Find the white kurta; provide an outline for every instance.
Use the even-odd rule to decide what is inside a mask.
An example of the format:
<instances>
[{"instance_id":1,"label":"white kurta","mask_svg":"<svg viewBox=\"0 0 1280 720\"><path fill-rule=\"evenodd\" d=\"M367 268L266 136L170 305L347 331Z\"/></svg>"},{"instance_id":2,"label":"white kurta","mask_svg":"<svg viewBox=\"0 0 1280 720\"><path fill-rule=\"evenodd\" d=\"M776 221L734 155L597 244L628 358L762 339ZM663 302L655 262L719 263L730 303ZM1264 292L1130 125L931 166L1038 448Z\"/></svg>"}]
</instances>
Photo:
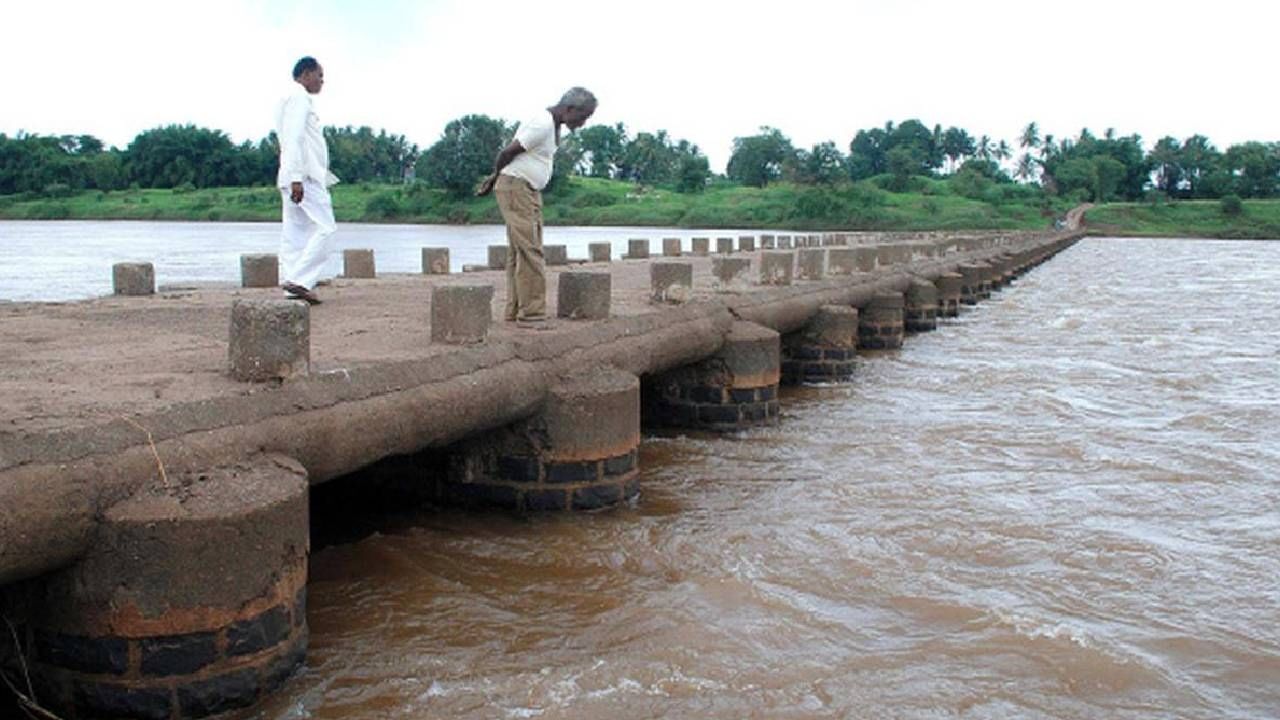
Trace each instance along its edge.
<instances>
[{"instance_id":1,"label":"white kurta","mask_svg":"<svg viewBox=\"0 0 1280 720\"><path fill-rule=\"evenodd\" d=\"M281 151L277 183L282 194L283 215L281 248L279 253L282 283L294 283L309 289L314 288L332 250L331 237L336 230L329 187L339 181L328 169L328 152L321 125L314 109L314 99L298 84L295 91L282 100L277 112L276 129ZM290 196L292 182L302 182L304 196L302 203L294 203Z\"/></svg>"}]
</instances>

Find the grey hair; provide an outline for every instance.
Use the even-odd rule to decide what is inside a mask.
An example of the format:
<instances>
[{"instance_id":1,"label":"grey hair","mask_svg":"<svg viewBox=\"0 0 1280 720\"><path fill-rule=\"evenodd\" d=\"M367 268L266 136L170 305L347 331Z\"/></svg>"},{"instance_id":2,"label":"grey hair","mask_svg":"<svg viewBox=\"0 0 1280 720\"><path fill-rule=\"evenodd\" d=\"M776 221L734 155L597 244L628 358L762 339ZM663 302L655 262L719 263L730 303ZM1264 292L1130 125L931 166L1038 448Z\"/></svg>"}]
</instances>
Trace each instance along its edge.
<instances>
[{"instance_id":1,"label":"grey hair","mask_svg":"<svg viewBox=\"0 0 1280 720\"><path fill-rule=\"evenodd\" d=\"M597 100L594 94L584 88L579 86L575 86L565 92L559 102L560 106L568 108L587 109L594 110L597 106Z\"/></svg>"}]
</instances>

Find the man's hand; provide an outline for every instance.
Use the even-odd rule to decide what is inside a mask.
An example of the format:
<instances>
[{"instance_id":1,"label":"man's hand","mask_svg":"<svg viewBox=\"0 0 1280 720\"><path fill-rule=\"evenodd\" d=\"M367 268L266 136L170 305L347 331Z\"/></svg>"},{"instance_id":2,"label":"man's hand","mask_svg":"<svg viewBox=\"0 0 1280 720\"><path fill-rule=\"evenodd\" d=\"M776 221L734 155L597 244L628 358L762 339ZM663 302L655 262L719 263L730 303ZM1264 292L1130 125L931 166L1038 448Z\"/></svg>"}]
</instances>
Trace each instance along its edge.
<instances>
[{"instance_id":1,"label":"man's hand","mask_svg":"<svg viewBox=\"0 0 1280 720\"><path fill-rule=\"evenodd\" d=\"M477 188L475 194L479 197L487 196L489 194L493 191L497 177L497 172L486 177Z\"/></svg>"},{"instance_id":2,"label":"man's hand","mask_svg":"<svg viewBox=\"0 0 1280 720\"><path fill-rule=\"evenodd\" d=\"M291 182L290 199L296 204L300 204L302 201L304 196L303 185L301 182Z\"/></svg>"}]
</instances>

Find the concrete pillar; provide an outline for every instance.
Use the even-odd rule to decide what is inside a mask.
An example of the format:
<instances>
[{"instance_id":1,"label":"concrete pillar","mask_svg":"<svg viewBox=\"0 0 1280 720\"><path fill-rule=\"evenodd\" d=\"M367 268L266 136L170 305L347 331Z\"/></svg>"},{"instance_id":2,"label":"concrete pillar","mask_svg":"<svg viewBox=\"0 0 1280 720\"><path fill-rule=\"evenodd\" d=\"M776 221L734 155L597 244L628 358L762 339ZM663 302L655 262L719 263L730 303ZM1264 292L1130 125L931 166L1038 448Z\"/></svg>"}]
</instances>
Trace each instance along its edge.
<instances>
[{"instance_id":1,"label":"concrete pillar","mask_svg":"<svg viewBox=\"0 0 1280 720\"><path fill-rule=\"evenodd\" d=\"M904 294L896 293L880 293L873 296L859 312L859 347L865 349L893 349L902 347L904 334Z\"/></svg>"},{"instance_id":2,"label":"concrete pillar","mask_svg":"<svg viewBox=\"0 0 1280 720\"><path fill-rule=\"evenodd\" d=\"M644 385L644 415L646 423L660 427L693 428L731 433L755 425L776 423L779 412L777 390L780 377L780 340L775 331L753 323L735 322L721 349L705 360L652 376Z\"/></svg>"},{"instance_id":3,"label":"concrete pillar","mask_svg":"<svg viewBox=\"0 0 1280 720\"><path fill-rule=\"evenodd\" d=\"M754 236L738 236L738 250L741 252L753 252L755 249L755 240Z\"/></svg>"},{"instance_id":4,"label":"concrete pillar","mask_svg":"<svg viewBox=\"0 0 1280 720\"><path fill-rule=\"evenodd\" d=\"M979 269L979 276L980 282L977 293L979 299L985 300L990 298L992 293L992 283L995 272L993 268L989 263L984 262L974 263Z\"/></svg>"},{"instance_id":5,"label":"concrete pillar","mask_svg":"<svg viewBox=\"0 0 1280 720\"><path fill-rule=\"evenodd\" d=\"M487 267L491 270L504 270L506 265L510 248L506 245L489 245L487 248Z\"/></svg>"},{"instance_id":6,"label":"concrete pillar","mask_svg":"<svg viewBox=\"0 0 1280 720\"><path fill-rule=\"evenodd\" d=\"M835 246L827 250L828 274L835 276L846 276L851 275L857 271L857 258L854 248Z\"/></svg>"},{"instance_id":7,"label":"concrete pillar","mask_svg":"<svg viewBox=\"0 0 1280 720\"><path fill-rule=\"evenodd\" d=\"M776 248L776 243L775 236L771 234L762 234L760 237L760 245L761 249L769 250Z\"/></svg>"},{"instance_id":8,"label":"concrete pillar","mask_svg":"<svg viewBox=\"0 0 1280 720\"><path fill-rule=\"evenodd\" d=\"M648 239L628 239L628 253L625 259L646 259L650 257L650 245Z\"/></svg>"},{"instance_id":9,"label":"concrete pillar","mask_svg":"<svg viewBox=\"0 0 1280 720\"><path fill-rule=\"evenodd\" d=\"M609 318L611 303L611 274L606 271L569 271L558 274L557 317L579 320L597 320Z\"/></svg>"},{"instance_id":10,"label":"concrete pillar","mask_svg":"<svg viewBox=\"0 0 1280 720\"><path fill-rule=\"evenodd\" d=\"M765 285L772 285L783 286L792 284L795 260L795 253L791 251L772 251L766 250L761 253L760 264L760 284Z\"/></svg>"},{"instance_id":11,"label":"concrete pillar","mask_svg":"<svg viewBox=\"0 0 1280 720\"><path fill-rule=\"evenodd\" d=\"M829 305L822 306L802 331L787 336L784 340L782 350L782 382L791 385L807 382L832 382L847 379L852 375L857 354L857 344L859 328L859 314L855 307Z\"/></svg>"},{"instance_id":12,"label":"concrete pillar","mask_svg":"<svg viewBox=\"0 0 1280 720\"><path fill-rule=\"evenodd\" d=\"M979 265L970 263L960 265L957 270L962 277L960 300L963 305L975 305L980 298L982 279L982 271Z\"/></svg>"},{"instance_id":13,"label":"concrete pillar","mask_svg":"<svg viewBox=\"0 0 1280 720\"><path fill-rule=\"evenodd\" d=\"M937 326L937 320L939 304L938 290L934 283L921 279L914 279L906 291L904 310L904 331L910 333L916 333L935 330Z\"/></svg>"},{"instance_id":14,"label":"concrete pillar","mask_svg":"<svg viewBox=\"0 0 1280 720\"><path fill-rule=\"evenodd\" d=\"M710 254L710 238L704 237L695 237L691 239L691 254L695 256L706 256Z\"/></svg>"},{"instance_id":15,"label":"concrete pillar","mask_svg":"<svg viewBox=\"0 0 1280 720\"><path fill-rule=\"evenodd\" d=\"M682 254L682 242L680 238L663 238L663 255L667 257L680 257Z\"/></svg>"},{"instance_id":16,"label":"concrete pillar","mask_svg":"<svg viewBox=\"0 0 1280 720\"><path fill-rule=\"evenodd\" d=\"M938 305L939 315L943 317L957 317L959 313L959 307L961 300L963 277L960 273L945 273L936 279L935 283L938 293Z\"/></svg>"},{"instance_id":17,"label":"concrete pillar","mask_svg":"<svg viewBox=\"0 0 1280 720\"><path fill-rule=\"evenodd\" d=\"M546 266L563 266L568 265L567 245L559 244L557 245L544 245L543 249L544 253L544 261Z\"/></svg>"},{"instance_id":18,"label":"concrete pillar","mask_svg":"<svg viewBox=\"0 0 1280 720\"><path fill-rule=\"evenodd\" d=\"M151 295L155 293L155 278L154 267L152 263L136 263L124 262L114 264L112 269L113 291L115 295L134 296Z\"/></svg>"},{"instance_id":19,"label":"concrete pillar","mask_svg":"<svg viewBox=\"0 0 1280 720\"><path fill-rule=\"evenodd\" d=\"M596 509L616 505L638 495L638 447L640 440L640 382L634 375L611 368L601 368L577 374L572 380L551 389L542 410L530 418L494 432L461 442L450 450L446 478L439 484L443 500L457 504L505 507L528 512Z\"/></svg>"},{"instance_id":20,"label":"concrete pillar","mask_svg":"<svg viewBox=\"0 0 1280 720\"><path fill-rule=\"evenodd\" d=\"M715 288L720 291L745 291L750 285L750 280L748 276L750 269L750 259L719 256L712 258L712 270Z\"/></svg>"},{"instance_id":21,"label":"concrete pillar","mask_svg":"<svg viewBox=\"0 0 1280 720\"><path fill-rule=\"evenodd\" d=\"M611 262L612 249L611 244L607 242L594 242L589 244L589 257L591 262Z\"/></svg>"},{"instance_id":22,"label":"concrete pillar","mask_svg":"<svg viewBox=\"0 0 1280 720\"><path fill-rule=\"evenodd\" d=\"M305 375L309 370L310 337L309 332L309 305L295 300L272 299L268 300L237 300L232 303L228 348L229 365L232 376L239 381L256 382L288 378L297 375Z\"/></svg>"},{"instance_id":23,"label":"concrete pillar","mask_svg":"<svg viewBox=\"0 0 1280 720\"><path fill-rule=\"evenodd\" d=\"M232 465L161 479L107 509L92 527L88 553L75 564L6 589L5 616L23 628L20 643L29 650L28 665L40 704L64 717L201 718L247 707L284 683L305 659L308 633L305 608L309 535L307 478L302 465L282 455L260 455Z\"/></svg>"},{"instance_id":24,"label":"concrete pillar","mask_svg":"<svg viewBox=\"0 0 1280 720\"><path fill-rule=\"evenodd\" d=\"M424 247L422 250L422 272L425 274L449 274L450 270L450 262L449 249L446 247Z\"/></svg>"},{"instance_id":25,"label":"concrete pillar","mask_svg":"<svg viewBox=\"0 0 1280 720\"><path fill-rule=\"evenodd\" d=\"M276 254L242 254L240 260L242 288L271 288L279 286L278 260Z\"/></svg>"},{"instance_id":26,"label":"concrete pillar","mask_svg":"<svg viewBox=\"0 0 1280 720\"><path fill-rule=\"evenodd\" d=\"M433 286L431 290L430 337L432 342L448 344L472 344L484 341L491 323L491 306L495 288L491 284L479 285L459 285Z\"/></svg>"},{"instance_id":27,"label":"concrete pillar","mask_svg":"<svg viewBox=\"0 0 1280 720\"><path fill-rule=\"evenodd\" d=\"M686 302L691 298L693 269L691 263L687 262L663 261L655 261L650 266L651 287L650 302L679 304Z\"/></svg>"},{"instance_id":28,"label":"concrete pillar","mask_svg":"<svg viewBox=\"0 0 1280 720\"><path fill-rule=\"evenodd\" d=\"M372 279L376 277L376 269L373 249L344 249L343 254L344 267L343 276L347 278L366 279Z\"/></svg>"},{"instance_id":29,"label":"concrete pillar","mask_svg":"<svg viewBox=\"0 0 1280 720\"><path fill-rule=\"evenodd\" d=\"M778 249L792 249L792 238L788 235L779 235L777 238L777 245Z\"/></svg>"},{"instance_id":30,"label":"concrete pillar","mask_svg":"<svg viewBox=\"0 0 1280 720\"><path fill-rule=\"evenodd\" d=\"M733 239L728 237L721 237L716 239L716 250L717 254L731 254L733 251Z\"/></svg>"},{"instance_id":31,"label":"concrete pillar","mask_svg":"<svg viewBox=\"0 0 1280 720\"><path fill-rule=\"evenodd\" d=\"M797 266L797 278L801 280L821 280L826 276L827 250L822 248L804 248L798 251Z\"/></svg>"}]
</instances>

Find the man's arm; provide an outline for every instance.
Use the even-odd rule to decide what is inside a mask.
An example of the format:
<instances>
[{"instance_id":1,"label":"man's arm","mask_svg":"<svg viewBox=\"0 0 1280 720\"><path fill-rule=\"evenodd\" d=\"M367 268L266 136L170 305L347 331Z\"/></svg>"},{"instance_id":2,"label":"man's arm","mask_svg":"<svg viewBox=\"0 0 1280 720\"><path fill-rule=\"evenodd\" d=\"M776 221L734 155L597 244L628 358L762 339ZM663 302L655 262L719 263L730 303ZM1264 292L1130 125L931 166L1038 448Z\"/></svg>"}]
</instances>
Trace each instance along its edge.
<instances>
[{"instance_id":1,"label":"man's arm","mask_svg":"<svg viewBox=\"0 0 1280 720\"><path fill-rule=\"evenodd\" d=\"M278 139L281 149L281 165L290 183L290 198L296 204L303 200L303 186L302 181L305 173L303 158L303 141L309 107L303 96L297 95L287 101L282 110L280 134Z\"/></svg>"},{"instance_id":2,"label":"man's arm","mask_svg":"<svg viewBox=\"0 0 1280 720\"><path fill-rule=\"evenodd\" d=\"M508 165L520 154L525 152L525 148L517 140L513 140L497 156L493 173L484 179L476 192L476 196L485 196L491 192L502 169Z\"/></svg>"}]
</instances>

